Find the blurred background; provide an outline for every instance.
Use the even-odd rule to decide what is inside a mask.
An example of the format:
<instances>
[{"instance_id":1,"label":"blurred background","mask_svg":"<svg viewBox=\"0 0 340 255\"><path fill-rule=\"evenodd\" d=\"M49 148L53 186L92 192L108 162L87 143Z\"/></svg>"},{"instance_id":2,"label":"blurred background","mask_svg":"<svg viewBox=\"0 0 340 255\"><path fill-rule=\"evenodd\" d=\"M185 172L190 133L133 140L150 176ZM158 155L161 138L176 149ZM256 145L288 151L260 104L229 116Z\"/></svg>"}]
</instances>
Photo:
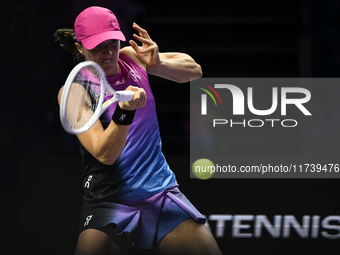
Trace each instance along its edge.
<instances>
[{"instance_id":1,"label":"blurred background","mask_svg":"<svg viewBox=\"0 0 340 255\"><path fill-rule=\"evenodd\" d=\"M13 0L3 2L1 8L1 37L0 41L2 60L0 114L0 161L1 165L0 187L1 191L0 224L1 254L73 254L78 235L78 217L81 205L82 191L82 175L80 155L75 137L65 133L60 125L57 94L73 66L73 57L55 42L53 35L58 28L72 28L75 17L85 8L92 5L107 7L115 13L128 40L132 38L132 22L134 21L147 30L162 52L177 51L188 53L202 66L204 77L337 77L340 69L340 0L313 1L309 0L293 0L183 1L93 0L25 1ZM149 76L156 100L165 156L176 175L182 191L202 213L208 216L215 215L252 215L254 219L259 215L265 215L271 222L275 215L293 215L302 226L302 217L318 215L321 220L331 215L340 215L339 197L340 187L338 179L301 180L263 179L213 179L204 181L190 178L189 145L189 84L178 84L155 77ZM208 221L209 225L224 254L338 254L340 222L336 217L331 223L334 227L331 232L334 239L326 238L320 234L324 229L321 223L313 228L318 232L318 238L302 237L293 229L290 238L274 238L267 233L260 237L238 238L232 234L232 220L226 221L222 233L216 235L216 220ZM336 131L325 134L335 142L340 142ZM254 233L255 222L249 219L247 232ZM339 116L332 114L335 123ZM312 228L311 224L306 227L308 232Z\"/></svg>"}]
</instances>

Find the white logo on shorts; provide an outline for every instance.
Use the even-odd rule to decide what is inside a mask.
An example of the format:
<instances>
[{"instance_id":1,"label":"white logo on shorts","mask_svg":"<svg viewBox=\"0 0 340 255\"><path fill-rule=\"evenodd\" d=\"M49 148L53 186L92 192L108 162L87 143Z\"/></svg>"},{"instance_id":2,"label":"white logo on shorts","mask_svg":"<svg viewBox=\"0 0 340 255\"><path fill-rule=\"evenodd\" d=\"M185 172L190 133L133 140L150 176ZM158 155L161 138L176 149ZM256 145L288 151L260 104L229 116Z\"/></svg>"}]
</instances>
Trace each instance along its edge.
<instances>
[{"instance_id":1,"label":"white logo on shorts","mask_svg":"<svg viewBox=\"0 0 340 255\"><path fill-rule=\"evenodd\" d=\"M90 186L90 182L93 176L91 175L90 175L87 180L84 186L86 187L84 188L89 188Z\"/></svg>"},{"instance_id":2,"label":"white logo on shorts","mask_svg":"<svg viewBox=\"0 0 340 255\"><path fill-rule=\"evenodd\" d=\"M90 215L86 217L86 220L84 224L84 227L88 225L90 220L92 219L93 215Z\"/></svg>"}]
</instances>

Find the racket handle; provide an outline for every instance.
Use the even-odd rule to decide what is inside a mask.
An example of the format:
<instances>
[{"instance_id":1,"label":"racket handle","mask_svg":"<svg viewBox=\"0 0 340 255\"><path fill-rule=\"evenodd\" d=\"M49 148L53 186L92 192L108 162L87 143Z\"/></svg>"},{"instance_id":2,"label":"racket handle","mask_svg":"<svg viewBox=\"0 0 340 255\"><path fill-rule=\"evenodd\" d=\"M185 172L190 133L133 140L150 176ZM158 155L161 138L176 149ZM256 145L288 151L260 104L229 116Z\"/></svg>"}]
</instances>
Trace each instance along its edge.
<instances>
[{"instance_id":1,"label":"racket handle","mask_svg":"<svg viewBox=\"0 0 340 255\"><path fill-rule=\"evenodd\" d=\"M118 101L131 101L133 97L134 93L133 91L121 91L117 92L117 95Z\"/></svg>"}]
</instances>

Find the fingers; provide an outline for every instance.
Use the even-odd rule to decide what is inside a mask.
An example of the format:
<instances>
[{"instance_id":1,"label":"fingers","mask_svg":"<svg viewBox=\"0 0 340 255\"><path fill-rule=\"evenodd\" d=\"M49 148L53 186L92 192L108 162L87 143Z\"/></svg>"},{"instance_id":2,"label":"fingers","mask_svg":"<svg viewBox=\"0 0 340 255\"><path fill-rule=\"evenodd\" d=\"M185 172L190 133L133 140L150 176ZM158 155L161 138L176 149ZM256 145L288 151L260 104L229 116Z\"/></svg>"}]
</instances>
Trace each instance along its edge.
<instances>
[{"instance_id":1,"label":"fingers","mask_svg":"<svg viewBox=\"0 0 340 255\"><path fill-rule=\"evenodd\" d=\"M139 33L140 37L150 40L151 40L151 38L146 30L142 28L134 22L133 24L133 28L137 30Z\"/></svg>"},{"instance_id":2,"label":"fingers","mask_svg":"<svg viewBox=\"0 0 340 255\"><path fill-rule=\"evenodd\" d=\"M137 109L145 106L147 97L146 93L143 88L138 88L135 92L133 100L133 102L136 110Z\"/></svg>"},{"instance_id":3,"label":"fingers","mask_svg":"<svg viewBox=\"0 0 340 255\"><path fill-rule=\"evenodd\" d=\"M155 65L159 63L159 54L158 56L159 50L158 45L153 41L152 40L146 30L142 28L135 23L133 23L133 28L134 28L138 31L139 35L139 37L137 34L133 34L134 39L142 43L142 44L141 48L135 41L131 40L129 42L131 46L137 54L140 59L146 66L150 66Z\"/></svg>"},{"instance_id":4,"label":"fingers","mask_svg":"<svg viewBox=\"0 0 340 255\"><path fill-rule=\"evenodd\" d=\"M136 91L140 88L135 86L130 85L126 88L126 91Z\"/></svg>"},{"instance_id":5,"label":"fingers","mask_svg":"<svg viewBox=\"0 0 340 255\"><path fill-rule=\"evenodd\" d=\"M135 51L138 55L140 51L139 45L138 47L137 43L132 40L129 41L129 42L131 46Z\"/></svg>"},{"instance_id":6,"label":"fingers","mask_svg":"<svg viewBox=\"0 0 340 255\"><path fill-rule=\"evenodd\" d=\"M155 44L155 42L150 39L144 38L139 36L135 34L133 34L133 37L142 43L143 45L146 44L149 46Z\"/></svg>"},{"instance_id":7,"label":"fingers","mask_svg":"<svg viewBox=\"0 0 340 255\"><path fill-rule=\"evenodd\" d=\"M138 31L139 35L139 37L137 34L133 34L133 37L137 40L141 42L143 46L142 49L139 48L137 44L133 41L131 39L130 44L137 53L144 53L148 52L153 51L155 47L155 43L152 40L147 31L139 26L135 23L133 23L133 28L134 28ZM151 46L153 46L152 48L148 48ZM145 47L146 46L148 47Z\"/></svg>"},{"instance_id":8,"label":"fingers","mask_svg":"<svg viewBox=\"0 0 340 255\"><path fill-rule=\"evenodd\" d=\"M135 94L136 100L137 102L136 109L139 108L144 107L146 105L146 101L147 97L146 92L145 93L144 89L139 89Z\"/></svg>"},{"instance_id":9,"label":"fingers","mask_svg":"<svg viewBox=\"0 0 340 255\"><path fill-rule=\"evenodd\" d=\"M142 88L137 87L133 86L129 86L126 90L127 91L133 91L135 92L132 100L128 102L123 102L124 106L122 105L125 109L130 109L132 110L140 108L145 106L147 97L147 95L144 89Z\"/></svg>"},{"instance_id":10,"label":"fingers","mask_svg":"<svg viewBox=\"0 0 340 255\"><path fill-rule=\"evenodd\" d=\"M137 43L132 40L129 41L129 42L132 47L136 52L138 54L142 54L151 52L156 51L158 51L158 47L156 43L147 39L144 39L134 34L133 36L143 44L143 46L141 49L137 44Z\"/></svg>"},{"instance_id":11,"label":"fingers","mask_svg":"<svg viewBox=\"0 0 340 255\"><path fill-rule=\"evenodd\" d=\"M144 38L139 36L135 34L133 34L133 37L139 41L146 44L150 44L149 45L153 43L154 42L150 39Z\"/></svg>"}]
</instances>

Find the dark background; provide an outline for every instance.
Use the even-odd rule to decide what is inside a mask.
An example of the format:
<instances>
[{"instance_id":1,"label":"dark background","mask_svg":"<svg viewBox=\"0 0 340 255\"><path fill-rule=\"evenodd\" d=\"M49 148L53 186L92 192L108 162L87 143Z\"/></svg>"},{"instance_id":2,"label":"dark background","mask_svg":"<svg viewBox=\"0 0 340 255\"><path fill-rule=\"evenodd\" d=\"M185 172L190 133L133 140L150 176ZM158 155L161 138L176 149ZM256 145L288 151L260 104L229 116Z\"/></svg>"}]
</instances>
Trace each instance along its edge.
<instances>
[{"instance_id":1,"label":"dark background","mask_svg":"<svg viewBox=\"0 0 340 255\"><path fill-rule=\"evenodd\" d=\"M3 62L1 70L0 131L1 194L0 225L1 254L73 254L77 239L78 216L81 204L82 190L82 176L79 151L74 138L63 131L59 121L57 94L73 65L72 55L60 48L52 36L56 29L66 27L71 28L77 14L89 5L98 5L110 8L117 16L128 40L132 38L131 24L135 21L149 32L152 39L157 42L161 52L176 51L189 53L202 67L205 77L337 77L340 63L339 34L340 1L334 0L316 1L271 0L205 1L134 1L130 0L100 1L63 0L57 1L15 1L3 1L1 8L1 54ZM165 155L177 177L181 189L199 210L206 215L217 214L234 214L267 215L269 219L275 215L295 215L300 222L303 215L340 215L339 196L339 179L313 180L252 179L214 180L203 181L189 178L189 85L176 83L149 76L156 99ZM225 235L217 240L224 254L338 254L339 240L301 238L295 235L287 239L270 237L243 239L231 238L230 227L226 226ZM210 222L214 234L214 222ZM339 118L334 113L331 118ZM334 142L340 138L335 135Z\"/></svg>"}]
</instances>

